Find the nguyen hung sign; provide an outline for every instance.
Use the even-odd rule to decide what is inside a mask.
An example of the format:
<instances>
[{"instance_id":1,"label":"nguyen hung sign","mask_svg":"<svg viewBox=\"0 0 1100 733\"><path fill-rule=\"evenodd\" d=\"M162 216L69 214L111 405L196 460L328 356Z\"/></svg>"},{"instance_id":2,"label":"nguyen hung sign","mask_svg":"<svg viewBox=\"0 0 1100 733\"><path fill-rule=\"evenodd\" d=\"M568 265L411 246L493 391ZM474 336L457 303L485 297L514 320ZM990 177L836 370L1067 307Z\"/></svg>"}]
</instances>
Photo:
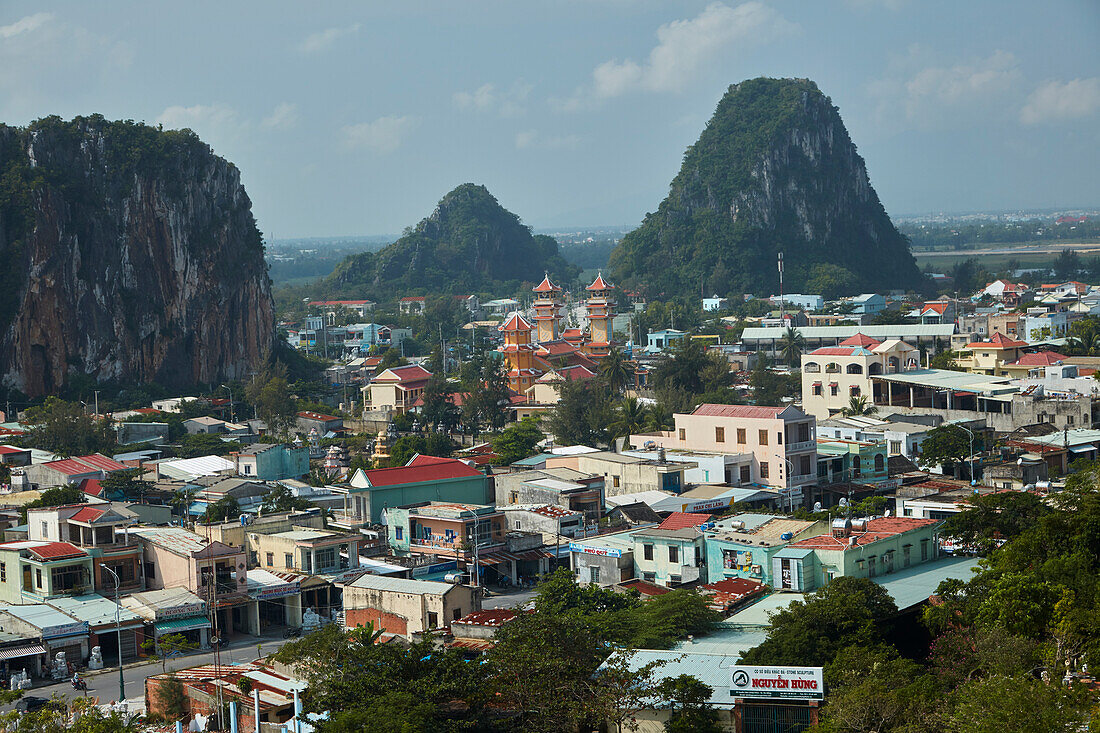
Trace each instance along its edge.
<instances>
[{"instance_id":1,"label":"nguyen hung sign","mask_svg":"<svg viewBox=\"0 0 1100 733\"><path fill-rule=\"evenodd\" d=\"M731 670L731 696L743 698L822 700L824 696L823 675L823 667L738 666L733 666Z\"/></svg>"}]
</instances>

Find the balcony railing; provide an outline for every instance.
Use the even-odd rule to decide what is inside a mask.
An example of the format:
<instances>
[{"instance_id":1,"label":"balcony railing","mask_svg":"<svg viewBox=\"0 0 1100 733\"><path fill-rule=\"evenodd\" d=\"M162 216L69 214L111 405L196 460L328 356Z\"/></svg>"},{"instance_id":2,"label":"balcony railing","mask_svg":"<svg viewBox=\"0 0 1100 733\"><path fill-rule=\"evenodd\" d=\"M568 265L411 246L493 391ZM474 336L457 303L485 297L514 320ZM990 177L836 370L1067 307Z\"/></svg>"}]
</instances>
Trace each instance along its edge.
<instances>
[{"instance_id":1,"label":"balcony railing","mask_svg":"<svg viewBox=\"0 0 1100 733\"><path fill-rule=\"evenodd\" d=\"M815 440L811 440L807 441L793 442L787 444L786 453L793 453L807 451L812 449L816 449L817 444Z\"/></svg>"}]
</instances>

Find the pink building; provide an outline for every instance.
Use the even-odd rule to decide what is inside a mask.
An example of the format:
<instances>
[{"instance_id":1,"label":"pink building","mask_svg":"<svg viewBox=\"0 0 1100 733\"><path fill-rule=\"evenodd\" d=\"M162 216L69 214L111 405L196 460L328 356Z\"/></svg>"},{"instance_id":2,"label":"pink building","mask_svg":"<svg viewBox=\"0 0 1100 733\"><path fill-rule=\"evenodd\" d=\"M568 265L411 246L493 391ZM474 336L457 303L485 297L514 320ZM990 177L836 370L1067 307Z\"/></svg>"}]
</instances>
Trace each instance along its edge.
<instances>
[{"instance_id":1,"label":"pink building","mask_svg":"<svg viewBox=\"0 0 1100 733\"><path fill-rule=\"evenodd\" d=\"M749 460L739 461L738 485L759 484L780 489L792 489L791 495L797 502L801 497L801 487L816 483L816 419L792 405L780 407L712 404L702 404L689 414L674 414L675 428L671 431L631 435L630 444L639 447L651 446L671 450L746 456Z\"/></svg>"}]
</instances>

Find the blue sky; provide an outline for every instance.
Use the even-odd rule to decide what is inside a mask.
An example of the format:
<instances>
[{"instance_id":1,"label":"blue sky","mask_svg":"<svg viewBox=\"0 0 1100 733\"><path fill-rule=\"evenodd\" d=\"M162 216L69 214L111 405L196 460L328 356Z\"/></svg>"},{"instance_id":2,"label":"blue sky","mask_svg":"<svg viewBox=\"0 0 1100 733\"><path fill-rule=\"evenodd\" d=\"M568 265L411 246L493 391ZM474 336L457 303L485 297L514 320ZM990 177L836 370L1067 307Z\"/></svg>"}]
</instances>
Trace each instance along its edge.
<instances>
[{"instance_id":1,"label":"blue sky","mask_svg":"<svg viewBox=\"0 0 1100 733\"><path fill-rule=\"evenodd\" d=\"M424 217L444 193L464 181L484 183L503 204L535 227L635 224L664 197L686 146L695 140L728 84L759 75L812 77L838 107L888 211L895 215L925 212L1100 205L1100 3L1095 0L795 0L700 2L665 0L420 0L305 3L274 0L170 3L5 1L0 7L0 121L19 125L41 116L97 113L192 129L240 168L262 231L277 237L394 233Z\"/></svg>"}]
</instances>

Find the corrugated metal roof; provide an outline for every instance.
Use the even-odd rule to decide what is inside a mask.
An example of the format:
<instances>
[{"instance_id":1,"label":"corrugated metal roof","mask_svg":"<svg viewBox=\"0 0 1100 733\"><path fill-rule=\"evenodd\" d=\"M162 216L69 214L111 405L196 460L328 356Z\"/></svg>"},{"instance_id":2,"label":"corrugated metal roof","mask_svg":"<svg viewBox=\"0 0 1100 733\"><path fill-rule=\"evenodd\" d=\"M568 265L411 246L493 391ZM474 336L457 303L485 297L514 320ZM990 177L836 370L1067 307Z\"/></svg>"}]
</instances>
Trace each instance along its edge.
<instances>
[{"instance_id":1,"label":"corrugated metal roof","mask_svg":"<svg viewBox=\"0 0 1100 733\"><path fill-rule=\"evenodd\" d=\"M24 605L0 606L0 612L4 612L40 629L57 626L65 626L79 622L79 620L68 614L46 604L29 604Z\"/></svg>"},{"instance_id":2,"label":"corrugated metal roof","mask_svg":"<svg viewBox=\"0 0 1100 733\"><path fill-rule=\"evenodd\" d=\"M940 582L947 579L969 580L979 567L979 558L969 557L952 557L918 565L885 575L872 578L874 582L882 586L893 598L898 608L903 611L926 601L934 593Z\"/></svg>"},{"instance_id":3,"label":"corrugated metal roof","mask_svg":"<svg viewBox=\"0 0 1100 733\"><path fill-rule=\"evenodd\" d=\"M436 594L441 595L458 586L448 583L407 579L375 575L364 574L347 586L351 587L414 594Z\"/></svg>"},{"instance_id":4,"label":"corrugated metal roof","mask_svg":"<svg viewBox=\"0 0 1100 733\"><path fill-rule=\"evenodd\" d=\"M130 532L157 545L173 551L187 553L197 552L206 548L210 543L199 535L179 527L138 527L130 529Z\"/></svg>"},{"instance_id":5,"label":"corrugated metal roof","mask_svg":"<svg viewBox=\"0 0 1100 733\"><path fill-rule=\"evenodd\" d=\"M712 688L710 703L713 707L728 709L734 707L734 700L730 694L731 674L731 667L737 663L739 657L723 654L694 653L681 650L671 651L642 649L625 652L617 651L611 656L625 655L626 665L632 670L638 670L653 662L658 662L662 664L654 669L651 685L656 686L662 681L684 675L690 675ZM660 704L659 700L653 699L649 704ZM609 663L603 662L601 669Z\"/></svg>"},{"instance_id":6,"label":"corrugated metal roof","mask_svg":"<svg viewBox=\"0 0 1100 733\"><path fill-rule=\"evenodd\" d=\"M955 328L954 324L904 324L900 325L822 326L810 326L798 327L794 329L806 339L836 339L843 340L860 333L881 340L888 338L941 338L947 340L954 332ZM781 341L786 331L786 327L746 327L742 333L742 340L770 340Z\"/></svg>"},{"instance_id":7,"label":"corrugated metal roof","mask_svg":"<svg viewBox=\"0 0 1100 733\"><path fill-rule=\"evenodd\" d=\"M731 628L746 629L768 629L771 625L771 615L778 611L788 608L792 603L804 601L804 595L799 593L772 593L736 613L727 620Z\"/></svg>"},{"instance_id":8,"label":"corrugated metal roof","mask_svg":"<svg viewBox=\"0 0 1100 733\"><path fill-rule=\"evenodd\" d=\"M121 623L126 624L143 621L142 617L130 610L117 604L113 601L98 594L87 594L79 596L53 598L47 604L82 621L87 621L92 627L116 622L116 609Z\"/></svg>"}]
</instances>

